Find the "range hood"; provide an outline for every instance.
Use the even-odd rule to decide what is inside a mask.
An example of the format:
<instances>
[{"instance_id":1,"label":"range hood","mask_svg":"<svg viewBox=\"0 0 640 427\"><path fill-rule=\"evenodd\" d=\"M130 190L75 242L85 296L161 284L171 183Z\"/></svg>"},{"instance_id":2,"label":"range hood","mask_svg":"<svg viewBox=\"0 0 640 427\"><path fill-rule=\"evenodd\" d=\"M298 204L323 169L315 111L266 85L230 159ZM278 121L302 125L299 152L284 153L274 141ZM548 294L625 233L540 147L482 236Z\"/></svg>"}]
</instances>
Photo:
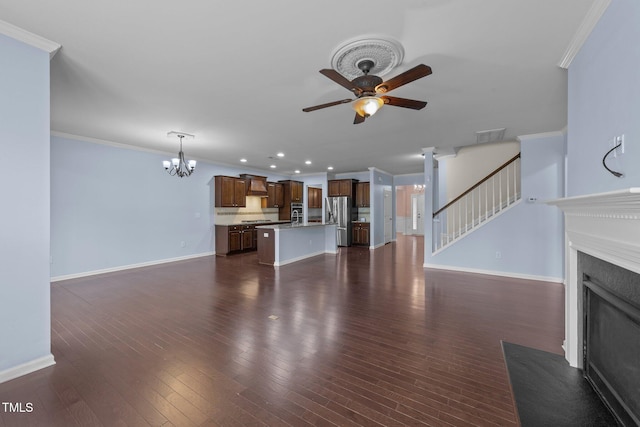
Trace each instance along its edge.
<instances>
[{"instance_id":1,"label":"range hood","mask_svg":"<svg viewBox=\"0 0 640 427\"><path fill-rule=\"evenodd\" d=\"M267 178L262 176L258 176L246 174L241 174L240 177L246 180L246 196L256 196L267 197Z\"/></svg>"}]
</instances>

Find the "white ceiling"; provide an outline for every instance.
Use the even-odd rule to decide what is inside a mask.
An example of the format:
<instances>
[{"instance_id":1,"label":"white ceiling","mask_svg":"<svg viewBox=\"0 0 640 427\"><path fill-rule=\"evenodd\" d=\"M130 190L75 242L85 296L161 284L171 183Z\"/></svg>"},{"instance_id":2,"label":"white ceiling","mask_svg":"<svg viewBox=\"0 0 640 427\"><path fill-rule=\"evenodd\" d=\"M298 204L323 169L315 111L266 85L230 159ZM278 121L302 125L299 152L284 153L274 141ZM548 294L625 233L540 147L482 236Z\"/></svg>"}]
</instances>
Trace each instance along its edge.
<instances>
[{"instance_id":1,"label":"white ceiling","mask_svg":"<svg viewBox=\"0 0 640 427\"><path fill-rule=\"evenodd\" d=\"M567 71L557 66L595 0L328 0L317 2L286 0L257 1L161 0L102 1L80 0L0 0L0 19L63 45L51 63L51 126L53 131L175 153L179 141L165 137L172 130L195 134L196 139L185 141L186 157L241 166L240 157L248 158L247 167L267 170L274 161L278 167L274 172L288 174L299 168L303 173L324 172L330 164L336 173L362 171L372 166L395 174L422 172L422 147L457 147L474 144L477 131L506 127L505 140L522 135L560 130L566 125ZM419 111L387 106L363 124L353 125L354 113L349 103L305 114L301 108L351 97L351 93L317 72L331 66L331 51L346 41L365 34L396 38L405 49L404 62L385 77L392 77L420 63L432 66L433 74L397 89L389 95L429 101L426 108ZM285 152L285 158L273 160L277 152Z\"/></svg>"}]
</instances>

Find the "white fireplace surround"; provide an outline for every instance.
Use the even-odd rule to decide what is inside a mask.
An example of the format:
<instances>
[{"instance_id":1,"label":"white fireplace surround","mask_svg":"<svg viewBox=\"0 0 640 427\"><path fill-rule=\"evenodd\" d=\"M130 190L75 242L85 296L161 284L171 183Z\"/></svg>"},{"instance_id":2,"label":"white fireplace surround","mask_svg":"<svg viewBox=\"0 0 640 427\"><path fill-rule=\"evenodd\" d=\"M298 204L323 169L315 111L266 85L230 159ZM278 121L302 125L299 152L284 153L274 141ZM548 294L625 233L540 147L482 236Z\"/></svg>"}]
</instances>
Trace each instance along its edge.
<instances>
[{"instance_id":1,"label":"white fireplace surround","mask_svg":"<svg viewBox=\"0 0 640 427\"><path fill-rule=\"evenodd\" d=\"M583 344L582 309L582 282L578 275L577 268L578 252L582 252L629 270L640 274L640 188L631 188L617 191L547 201L546 204L558 206L564 213L565 223L565 356L572 367L583 368L582 348Z\"/></svg>"}]
</instances>

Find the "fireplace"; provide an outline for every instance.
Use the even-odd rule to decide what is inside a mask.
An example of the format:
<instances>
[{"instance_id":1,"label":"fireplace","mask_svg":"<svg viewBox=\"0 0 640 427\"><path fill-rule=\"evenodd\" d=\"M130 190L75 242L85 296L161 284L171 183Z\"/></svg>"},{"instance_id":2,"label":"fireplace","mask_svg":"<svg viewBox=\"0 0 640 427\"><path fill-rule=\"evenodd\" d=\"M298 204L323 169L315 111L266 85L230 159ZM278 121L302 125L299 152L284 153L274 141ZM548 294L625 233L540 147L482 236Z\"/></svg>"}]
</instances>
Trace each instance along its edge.
<instances>
[{"instance_id":1,"label":"fireplace","mask_svg":"<svg viewBox=\"0 0 640 427\"><path fill-rule=\"evenodd\" d=\"M583 279L584 357L584 375L622 425L640 425L640 275L580 252L578 258L578 269Z\"/></svg>"},{"instance_id":2,"label":"fireplace","mask_svg":"<svg viewBox=\"0 0 640 427\"><path fill-rule=\"evenodd\" d=\"M638 425L640 386L640 323L638 318L640 303L640 219L640 187L611 192L567 198L546 202L560 208L564 212L566 249L565 254L565 356L571 365L582 369L603 399L624 425Z\"/></svg>"}]
</instances>

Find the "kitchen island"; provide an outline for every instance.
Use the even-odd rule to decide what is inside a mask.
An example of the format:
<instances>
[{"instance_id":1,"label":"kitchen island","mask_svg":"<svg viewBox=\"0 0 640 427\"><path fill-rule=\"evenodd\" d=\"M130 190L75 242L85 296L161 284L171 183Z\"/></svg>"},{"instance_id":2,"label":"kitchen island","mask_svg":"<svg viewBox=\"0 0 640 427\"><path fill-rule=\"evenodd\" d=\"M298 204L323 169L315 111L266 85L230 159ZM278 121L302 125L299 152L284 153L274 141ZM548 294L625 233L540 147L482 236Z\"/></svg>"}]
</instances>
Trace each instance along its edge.
<instances>
[{"instance_id":1,"label":"kitchen island","mask_svg":"<svg viewBox=\"0 0 640 427\"><path fill-rule=\"evenodd\" d=\"M325 253L338 254L336 224L308 223L296 225L289 224L273 224L256 226L258 236L258 262L266 265L281 266Z\"/></svg>"},{"instance_id":2,"label":"kitchen island","mask_svg":"<svg viewBox=\"0 0 640 427\"><path fill-rule=\"evenodd\" d=\"M252 220L242 221L238 223L218 224L214 225L215 235L215 255L222 256L249 251L255 251L257 248L257 233L256 226L268 224L270 225L275 224L290 223L287 221L275 221L260 219L262 220Z\"/></svg>"}]
</instances>

